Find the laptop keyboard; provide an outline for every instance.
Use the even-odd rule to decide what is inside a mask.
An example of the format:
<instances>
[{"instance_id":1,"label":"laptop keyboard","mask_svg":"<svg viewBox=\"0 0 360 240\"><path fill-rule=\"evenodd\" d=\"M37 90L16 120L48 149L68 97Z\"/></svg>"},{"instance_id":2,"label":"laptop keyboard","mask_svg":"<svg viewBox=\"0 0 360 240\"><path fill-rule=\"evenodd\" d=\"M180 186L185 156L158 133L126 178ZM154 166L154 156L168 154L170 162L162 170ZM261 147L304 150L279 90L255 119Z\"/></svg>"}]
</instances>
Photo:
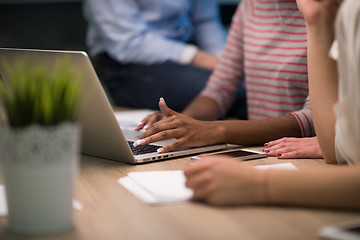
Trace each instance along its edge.
<instances>
[{"instance_id":1,"label":"laptop keyboard","mask_svg":"<svg viewBox=\"0 0 360 240\"><path fill-rule=\"evenodd\" d=\"M128 141L128 143L134 155L138 155L150 153L157 152L157 149L161 147L160 146L151 144L143 145L142 145L135 147L133 146L134 142L132 141Z\"/></svg>"}]
</instances>

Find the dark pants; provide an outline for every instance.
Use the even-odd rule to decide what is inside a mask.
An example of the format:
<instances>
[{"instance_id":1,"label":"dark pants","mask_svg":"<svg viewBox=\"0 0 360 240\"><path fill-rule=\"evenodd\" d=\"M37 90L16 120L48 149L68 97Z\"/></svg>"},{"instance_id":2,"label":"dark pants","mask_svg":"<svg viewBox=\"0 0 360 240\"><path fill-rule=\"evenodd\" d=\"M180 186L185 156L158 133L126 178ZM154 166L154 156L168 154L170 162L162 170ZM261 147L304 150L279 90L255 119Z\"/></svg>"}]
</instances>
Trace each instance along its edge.
<instances>
[{"instance_id":1,"label":"dark pants","mask_svg":"<svg viewBox=\"0 0 360 240\"><path fill-rule=\"evenodd\" d=\"M170 61L159 64L150 65L134 64L121 64L105 54L100 54L95 59L95 67L98 75L102 83L109 94L113 103L119 106L123 106L135 108L145 108L158 110L158 102L160 97L164 98L168 106L174 110L181 112L200 92L204 88L211 73L211 71L206 70L189 65L181 65ZM244 101L244 91L241 91L241 101ZM246 112L246 102L245 104L245 114Z\"/></svg>"}]
</instances>

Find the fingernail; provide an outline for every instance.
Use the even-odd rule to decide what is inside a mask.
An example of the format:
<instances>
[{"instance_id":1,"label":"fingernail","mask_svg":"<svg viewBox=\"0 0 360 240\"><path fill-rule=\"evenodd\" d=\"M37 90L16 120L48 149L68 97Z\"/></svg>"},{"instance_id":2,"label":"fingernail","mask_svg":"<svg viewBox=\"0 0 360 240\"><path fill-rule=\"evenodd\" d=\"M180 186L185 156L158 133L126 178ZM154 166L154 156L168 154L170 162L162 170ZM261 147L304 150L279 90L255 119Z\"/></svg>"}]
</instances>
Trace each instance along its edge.
<instances>
[{"instance_id":1,"label":"fingernail","mask_svg":"<svg viewBox=\"0 0 360 240\"><path fill-rule=\"evenodd\" d=\"M142 128L145 130L147 130L149 127L149 125L146 125Z\"/></svg>"},{"instance_id":2,"label":"fingernail","mask_svg":"<svg viewBox=\"0 0 360 240\"><path fill-rule=\"evenodd\" d=\"M265 153L269 153L271 151L269 150L264 150Z\"/></svg>"},{"instance_id":3,"label":"fingernail","mask_svg":"<svg viewBox=\"0 0 360 240\"><path fill-rule=\"evenodd\" d=\"M282 154L278 154L276 155L278 158L282 156Z\"/></svg>"},{"instance_id":4,"label":"fingernail","mask_svg":"<svg viewBox=\"0 0 360 240\"><path fill-rule=\"evenodd\" d=\"M163 148L159 148L158 147L157 152L160 153L164 152L164 149Z\"/></svg>"},{"instance_id":5,"label":"fingernail","mask_svg":"<svg viewBox=\"0 0 360 240\"><path fill-rule=\"evenodd\" d=\"M136 147L144 143L146 141L144 139L140 139L136 141L135 141L133 145L135 147Z\"/></svg>"},{"instance_id":6,"label":"fingernail","mask_svg":"<svg viewBox=\"0 0 360 240\"><path fill-rule=\"evenodd\" d=\"M163 97L160 97L159 101L160 100L161 101L165 101Z\"/></svg>"},{"instance_id":7,"label":"fingernail","mask_svg":"<svg viewBox=\"0 0 360 240\"><path fill-rule=\"evenodd\" d=\"M268 146L268 143L265 143L264 146Z\"/></svg>"}]
</instances>

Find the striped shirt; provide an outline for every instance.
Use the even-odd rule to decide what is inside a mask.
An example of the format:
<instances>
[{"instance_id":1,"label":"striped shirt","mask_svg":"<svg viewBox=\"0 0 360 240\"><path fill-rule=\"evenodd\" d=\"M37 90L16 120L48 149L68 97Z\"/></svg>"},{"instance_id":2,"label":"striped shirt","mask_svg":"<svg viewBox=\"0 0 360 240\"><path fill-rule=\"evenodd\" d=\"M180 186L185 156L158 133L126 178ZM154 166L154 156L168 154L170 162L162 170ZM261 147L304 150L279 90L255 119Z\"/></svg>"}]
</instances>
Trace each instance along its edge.
<instances>
[{"instance_id":1,"label":"striped shirt","mask_svg":"<svg viewBox=\"0 0 360 240\"><path fill-rule=\"evenodd\" d=\"M231 106L244 75L247 94L248 116L249 120L263 119L281 116L287 114L292 114L298 121L303 136L311 136L315 134L311 116L308 92L307 53L306 29L304 20L296 5L296 0L244 0L239 5L233 18L226 45L217 65L201 95L206 96L216 101L223 115Z\"/></svg>"}]
</instances>

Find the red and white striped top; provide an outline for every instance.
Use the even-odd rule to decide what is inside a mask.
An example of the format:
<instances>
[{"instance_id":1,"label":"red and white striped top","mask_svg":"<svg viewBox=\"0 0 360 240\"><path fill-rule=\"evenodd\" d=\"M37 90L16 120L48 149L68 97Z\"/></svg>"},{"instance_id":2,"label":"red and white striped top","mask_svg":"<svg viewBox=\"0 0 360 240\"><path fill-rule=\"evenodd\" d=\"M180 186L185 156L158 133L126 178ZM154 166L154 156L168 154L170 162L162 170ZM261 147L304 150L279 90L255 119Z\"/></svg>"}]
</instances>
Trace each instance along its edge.
<instances>
[{"instance_id":1,"label":"red and white striped top","mask_svg":"<svg viewBox=\"0 0 360 240\"><path fill-rule=\"evenodd\" d=\"M230 107L235 96L236 91L244 76L247 93L248 116L250 120L278 117L286 114L293 114L297 119L304 136L311 136L315 135L311 115L308 94L307 49L305 22L296 5L296 0L242 0L233 18L226 45L217 65L214 71L201 95L215 99L224 115Z\"/></svg>"}]
</instances>

